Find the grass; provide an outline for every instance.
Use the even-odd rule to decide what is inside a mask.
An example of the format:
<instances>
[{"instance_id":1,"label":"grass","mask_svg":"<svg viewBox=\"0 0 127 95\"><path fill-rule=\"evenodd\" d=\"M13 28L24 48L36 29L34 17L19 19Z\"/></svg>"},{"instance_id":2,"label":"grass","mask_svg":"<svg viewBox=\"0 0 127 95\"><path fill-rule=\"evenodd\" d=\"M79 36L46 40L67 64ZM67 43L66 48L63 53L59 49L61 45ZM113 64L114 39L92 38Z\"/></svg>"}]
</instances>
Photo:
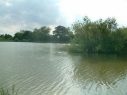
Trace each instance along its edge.
<instances>
[{"instance_id":1,"label":"grass","mask_svg":"<svg viewBox=\"0 0 127 95\"><path fill-rule=\"evenodd\" d=\"M1 85L0 90L0 95L18 95L18 93L19 89L16 89L14 84L13 86L12 84L12 86L11 90L6 89L6 91Z\"/></svg>"}]
</instances>

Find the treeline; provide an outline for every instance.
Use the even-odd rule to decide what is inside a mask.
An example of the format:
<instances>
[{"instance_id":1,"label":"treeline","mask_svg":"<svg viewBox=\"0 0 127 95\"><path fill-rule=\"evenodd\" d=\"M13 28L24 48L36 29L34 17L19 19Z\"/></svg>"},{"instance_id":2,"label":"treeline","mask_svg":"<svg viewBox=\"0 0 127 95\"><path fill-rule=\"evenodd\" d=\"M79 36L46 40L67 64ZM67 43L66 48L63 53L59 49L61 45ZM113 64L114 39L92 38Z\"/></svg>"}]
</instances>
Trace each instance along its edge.
<instances>
[{"instance_id":1,"label":"treeline","mask_svg":"<svg viewBox=\"0 0 127 95\"><path fill-rule=\"evenodd\" d=\"M12 41L12 37L13 38L10 34L6 34L4 35L0 35L0 41Z\"/></svg>"},{"instance_id":2,"label":"treeline","mask_svg":"<svg viewBox=\"0 0 127 95\"><path fill-rule=\"evenodd\" d=\"M127 53L127 27L118 27L118 25L115 18L108 18L105 20L100 19L96 21L91 21L86 15L81 23L80 21L73 23L72 26L72 30L63 26L57 26L53 32L53 35L50 35L51 28L44 26L39 29L36 28L32 31L26 30L22 30L19 32L15 33L14 37L8 34L2 35L0 35L0 41L7 41L26 42L51 42L66 43L70 42L69 51L70 52L78 52L97 53Z\"/></svg>"},{"instance_id":3,"label":"treeline","mask_svg":"<svg viewBox=\"0 0 127 95\"><path fill-rule=\"evenodd\" d=\"M51 29L48 27L44 26L39 29L35 28L33 31L25 30L20 30L20 32L15 33L13 38L12 36L8 34L2 35L0 35L0 41L8 41L23 42L54 42L65 43L70 42L70 38L71 40L74 36L72 32L71 33L70 29L63 26L59 26L55 27L55 30L53 31L53 35L50 35Z\"/></svg>"},{"instance_id":4,"label":"treeline","mask_svg":"<svg viewBox=\"0 0 127 95\"><path fill-rule=\"evenodd\" d=\"M80 21L74 23L72 26L74 33L75 31L74 39L71 40L71 43L69 49L70 52L79 52L96 53L127 53L127 27L118 27L118 25L115 18L108 18L105 20L100 19L96 21L93 21L93 22L86 16L81 23Z\"/></svg>"}]
</instances>

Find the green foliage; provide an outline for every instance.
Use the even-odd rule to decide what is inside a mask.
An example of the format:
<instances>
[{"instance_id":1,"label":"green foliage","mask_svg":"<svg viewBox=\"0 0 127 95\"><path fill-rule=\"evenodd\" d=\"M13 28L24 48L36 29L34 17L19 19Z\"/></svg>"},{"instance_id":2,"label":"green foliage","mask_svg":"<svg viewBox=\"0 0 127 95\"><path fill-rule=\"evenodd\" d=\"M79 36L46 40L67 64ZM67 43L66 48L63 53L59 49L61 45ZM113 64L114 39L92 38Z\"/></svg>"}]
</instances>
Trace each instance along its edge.
<instances>
[{"instance_id":1,"label":"green foliage","mask_svg":"<svg viewBox=\"0 0 127 95\"><path fill-rule=\"evenodd\" d=\"M56 29L53 31L53 33L54 35L59 36L64 36L68 34L68 29L66 27L62 26L58 26L54 28Z\"/></svg>"},{"instance_id":2,"label":"green foliage","mask_svg":"<svg viewBox=\"0 0 127 95\"><path fill-rule=\"evenodd\" d=\"M20 32L15 33L14 37L13 38L14 41L29 42L30 40L31 42L32 32L28 30L20 30Z\"/></svg>"},{"instance_id":3,"label":"green foliage","mask_svg":"<svg viewBox=\"0 0 127 95\"><path fill-rule=\"evenodd\" d=\"M12 36L8 34L4 34L6 35L0 35L0 41L12 41Z\"/></svg>"},{"instance_id":4,"label":"green foliage","mask_svg":"<svg viewBox=\"0 0 127 95\"><path fill-rule=\"evenodd\" d=\"M70 38L71 39L74 37L73 32L70 31L70 29L63 26L57 26L53 32L54 35L51 35L49 34L51 30L49 27L44 26L38 29L36 28L32 31L34 32L27 30L20 30L20 32L16 32L14 35L14 37L12 37L12 36L8 34L2 35L0 35L0 41L8 41L23 42L55 42L62 43L66 43L70 42Z\"/></svg>"},{"instance_id":5,"label":"green foliage","mask_svg":"<svg viewBox=\"0 0 127 95\"><path fill-rule=\"evenodd\" d=\"M19 32L15 33L15 34L13 38L14 41L28 42L45 42L49 40L49 33L51 29L48 27L44 26L39 29L35 28L33 32L28 30L22 30Z\"/></svg>"},{"instance_id":6,"label":"green foliage","mask_svg":"<svg viewBox=\"0 0 127 95\"><path fill-rule=\"evenodd\" d=\"M32 37L34 38L31 40L36 41L47 42L49 38L49 34L51 30L49 27L44 26L39 29L34 28L36 29L34 29Z\"/></svg>"},{"instance_id":7,"label":"green foliage","mask_svg":"<svg viewBox=\"0 0 127 95\"><path fill-rule=\"evenodd\" d=\"M86 52L91 53L95 52L108 53L119 53L127 51L126 46L127 48L127 28L118 28L118 26L116 22L115 18L107 18L107 19L103 21L102 19L96 20L98 21L91 22L89 18L87 17L85 17L83 22L77 22L72 25L73 30L75 33L74 38L71 42L69 49L70 52Z\"/></svg>"},{"instance_id":8,"label":"green foliage","mask_svg":"<svg viewBox=\"0 0 127 95\"><path fill-rule=\"evenodd\" d=\"M14 84L13 86L12 84L12 88L9 92L8 88L6 91L2 86L0 89L0 95L18 95L18 93L19 89L16 89Z\"/></svg>"},{"instance_id":9,"label":"green foliage","mask_svg":"<svg viewBox=\"0 0 127 95\"><path fill-rule=\"evenodd\" d=\"M53 34L53 40L57 42L69 42L71 38L72 39L73 38L73 34L70 30L70 28L67 28L63 26L58 25L60 26L55 27L55 30L53 32L54 36Z\"/></svg>"}]
</instances>

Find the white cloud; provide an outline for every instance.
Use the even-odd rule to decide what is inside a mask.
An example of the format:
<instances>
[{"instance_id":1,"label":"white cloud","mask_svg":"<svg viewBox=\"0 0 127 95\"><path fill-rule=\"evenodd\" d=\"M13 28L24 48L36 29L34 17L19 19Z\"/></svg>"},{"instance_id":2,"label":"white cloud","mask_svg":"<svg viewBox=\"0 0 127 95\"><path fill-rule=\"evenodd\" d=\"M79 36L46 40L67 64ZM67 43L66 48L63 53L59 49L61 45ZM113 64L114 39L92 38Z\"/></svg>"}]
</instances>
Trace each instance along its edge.
<instances>
[{"instance_id":1,"label":"white cloud","mask_svg":"<svg viewBox=\"0 0 127 95\"><path fill-rule=\"evenodd\" d=\"M52 28L53 30L57 25L70 26L71 26L72 23L78 20L81 20L84 16L88 16L91 20L96 20L100 18L105 19L108 17L115 17L120 25L127 25L127 6L127 0L0 0L0 18L2 18L0 22L0 33L8 33L13 35L16 32L20 31L20 29L24 29L23 30L27 29L32 30L35 28L39 28L43 26L48 26Z\"/></svg>"},{"instance_id":2,"label":"white cloud","mask_svg":"<svg viewBox=\"0 0 127 95\"><path fill-rule=\"evenodd\" d=\"M68 21L72 23L77 17L77 16L80 17L87 16L91 18L92 20L96 20L100 18L105 19L109 17L115 17L118 21L121 24L125 24L126 26L127 22L127 18L126 20L127 14L126 15L127 11L127 1L125 0L61 0L60 7L61 5L61 10L69 20Z\"/></svg>"},{"instance_id":3,"label":"white cloud","mask_svg":"<svg viewBox=\"0 0 127 95\"><path fill-rule=\"evenodd\" d=\"M1 0L0 5L1 6L0 11L0 18L2 18L0 22L0 33L5 33L12 34L12 35L16 32L20 31L21 30L31 30L31 31L35 28L39 28L43 26L48 26L52 28L60 24L65 25L66 21L66 20L62 15L59 10L60 8L58 4L60 0Z\"/></svg>"},{"instance_id":4,"label":"white cloud","mask_svg":"<svg viewBox=\"0 0 127 95\"><path fill-rule=\"evenodd\" d=\"M0 28L3 32L4 30L4 33L14 35L14 31L18 31L17 32L21 30L18 30L22 28L21 27L20 25L10 25L8 26L3 26ZM9 31L9 32L8 33L8 31Z\"/></svg>"},{"instance_id":5,"label":"white cloud","mask_svg":"<svg viewBox=\"0 0 127 95\"><path fill-rule=\"evenodd\" d=\"M12 6L12 3L11 3L7 1L5 3L6 6Z\"/></svg>"}]
</instances>

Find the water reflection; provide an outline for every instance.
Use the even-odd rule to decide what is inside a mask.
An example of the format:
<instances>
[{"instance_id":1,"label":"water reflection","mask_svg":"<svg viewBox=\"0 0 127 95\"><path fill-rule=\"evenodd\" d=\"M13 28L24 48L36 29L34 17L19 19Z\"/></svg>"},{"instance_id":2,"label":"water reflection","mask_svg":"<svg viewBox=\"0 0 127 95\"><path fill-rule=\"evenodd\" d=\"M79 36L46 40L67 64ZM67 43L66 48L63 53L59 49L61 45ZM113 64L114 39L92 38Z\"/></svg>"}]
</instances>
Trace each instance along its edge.
<instances>
[{"instance_id":1,"label":"water reflection","mask_svg":"<svg viewBox=\"0 0 127 95\"><path fill-rule=\"evenodd\" d=\"M126 92L125 88L122 88L120 84L119 86L119 82L124 81L126 84L127 80L127 75L126 77L127 71L127 61L126 59L116 55L112 55L94 54L85 54L83 55L77 54L73 55L70 56L72 56L72 60L76 60L74 61L73 62L75 66L74 69L74 74L73 78L77 83L77 84L81 86L83 90L82 91L87 94L86 92L84 92L87 88L88 93L90 93L92 94L96 92L97 95L100 95L105 92L107 94L105 95L113 95L113 91L111 94L112 89L114 90L114 94L115 93L121 93L121 89L123 91L121 95L127 94L124 92ZM127 85L124 85L124 87L127 87ZM116 94L118 95L120 94ZM111 92L108 92L109 91Z\"/></svg>"}]
</instances>

